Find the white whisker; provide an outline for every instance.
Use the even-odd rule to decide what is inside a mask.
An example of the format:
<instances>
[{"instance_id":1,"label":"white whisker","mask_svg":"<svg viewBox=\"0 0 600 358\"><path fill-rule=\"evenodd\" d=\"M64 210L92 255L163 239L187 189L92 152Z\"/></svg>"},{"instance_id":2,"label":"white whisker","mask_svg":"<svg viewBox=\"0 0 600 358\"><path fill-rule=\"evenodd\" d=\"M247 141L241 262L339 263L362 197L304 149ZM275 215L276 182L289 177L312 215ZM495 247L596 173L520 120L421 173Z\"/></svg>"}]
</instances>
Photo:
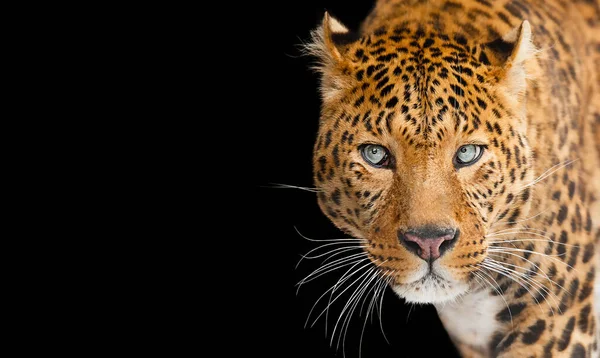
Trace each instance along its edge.
<instances>
[{"instance_id":1,"label":"white whisker","mask_svg":"<svg viewBox=\"0 0 600 358\"><path fill-rule=\"evenodd\" d=\"M263 187L275 189L296 189L313 193L324 192L324 190L318 188L312 187L305 187L292 185L277 183L270 183L270 185L268 186L263 186Z\"/></svg>"},{"instance_id":2,"label":"white whisker","mask_svg":"<svg viewBox=\"0 0 600 358\"><path fill-rule=\"evenodd\" d=\"M338 269L345 266L353 264L357 258L363 257L366 255L362 252L350 256L338 259L323 266L318 268L299 282L297 283L298 287L297 292L299 291L302 285L315 279L323 275ZM361 261L368 260L368 258L365 258Z\"/></svg>"},{"instance_id":3,"label":"white whisker","mask_svg":"<svg viewBox=\"0 0 600 358\"><path fill-rule=\"evenodd\" d=\"M569 246L573 246L580 247L580 245L573 244L569 244L557 242L553 240L535 239L519 239L517 240L504 240L500 241L494 240L490 240L490 243L500 243L521 242L535 241L544 242L551 242L557 245ZM500 247L502 246L497 246Z\"/></svg>"},{"instance_id":4,"label":"white whisker","mask_svg":"<svg viewBox=\"0 0 600 358\"><path fill-rule=\"evenodd\" d=\"M302 255L301 259L300 259L295 268L297 269L301 262L305 259L313 259L320 258L329 254L340 251L341 250L366 248L366 246L354 246L350 247L346 246L334 249L331 250L324 253L313 256L310 256L310 254L327 246L334 245L345 245L345 243L332 243L323 245L311 250L306 254Z\"/></svg>"},{"instance_id":5,"label":"white whisker","mask_svg":"<svg viewBox=\"0 0 600 358\"><path fill-rule=\"evenodd\" d=\"M294 226L295 231L304 239L305 239L312 242L344 242L348 241L349 242L353 242L366 243L365 240L357 238L334 239L320 239L322 240L311 239L307 237L300 232L296 226Z\"/></svg>"},{"instance_id":6,"label":"white whisker","mask_svg":"<svg viewBox=\"0 0 600 358\"><path fill-rule=\"evenodd\" d=\"M344 252L352 251L357 249L359 249L354 247L352 248L348 248L346 249L333 254L322 261L321 264L323 265L329 261L330 260L337 256L346 253ZM364 248L362 246L358 248Z\"/></svg>"},{"instance_id":7,"label":"white whisker","mask_svg":"<svg viewBox=\"0 0 600 358\"><path fill-rule=\"evenodd\" d=\"M505 298L504 297L504 293L501 288L497 282L492 276L487 273L483 271L479 271L483 274L492 279L498 288L497 290L489 281L491 287L498 293L505 303L506 306L509 312L510 317L511 321L511 326L514 326L513 321L512 313L508 304ZM481 263L477 266L481 267Z\"/></svg>"},{"instance_id":8,"label":"white whisker","mask_svg":"<svg viewBox=\"0 0 600 358\"><path fill-rule=\"evenodd\" d=\"M544 298L549 307L554 315L554 311L552 307L549 303L546 297L547 297L548 293L555 303L558 307L558 305L555 299L555 295L544 285L538 281L529 276L528 274L519 272L505 267L499 264L492 263L483 261L482 266L489 268L491 266L506 273L510 275L515 275L521 278L524 282L528 283L535 288L535 287L539 287L536 292L540 293L540 289L545 293ZM485 265L490 265L486 266Z\"/></svg>"},{"instance_id":9,"label":"white whisker","mask_svg":"<svg viewBox=\"0 0 600 358\"><path fill-rule=\"evenodd\" d=\"M567 255L565 254L549 255L535 251L523 249L515 248L500 247L496 247L492 248L488 247L488 252L504 253L509 254L509 251L515 252L526 252L537 255L542 256L557 262L565 265L578 272L575 268L568 264L556 258L562 256ZM514 256L522 257L518 255Z\"/></svg>"},{"instance_id":10,"label":"white whisker","mask_svg":"<svg viewBox=\"0 0 600 358\"><path fill-rule=\"evenodd\" d=\"M542 233L540 234L545 234L548 232L545 230L538 229L526 227L522 228L513 227L511 228L505 229L493 232L489 232L486 236L491 235L502 233L511 232L529 232L527 231Z\"/></svg>"},{"instance_id":11,"label":"white whisker","mask_svg":"<svg viewBox=\"0 0 600 358\"><path fill-rule=\"evenodd\" d=\"M549 239L549 237L545 235L540 234L540 233L525 231L512 231L508 232L491 234L486 235L486 238L490 238L493 237L511 235L524 234L542 237Z\"/></svg>"},{"instance_id":12,"label":"white whisker","mask_svg":"<svg viewBox=\"0 0 600 358\"><path fill-rule=\"evenodd\" d=\"M516 282L520 285L527 290L534 299L538 305L543 315L543 310L539 302L535 296L524 283L523 283L516 278L511 275L509 275L506 273L496 269L488 267L485 267L481 266L486 269L497 273L509 278L510 279L515 282Z\"/></svg>"},{"instance_id":13,"label":"white whisker","mask_svg":"<svg viewBox=\"0 0 600 358\"><path fill-rule=\"evenodd\" d=\"M564 290L567 294L571 295L572 294L568 291L562 286L551 279L550 278L540 267L535 264L533 264L538 270L539 271L543 273L543 275L538 272L535 272L535 275L544 278L552 283L553 287L555 285ZM530 269L516 265L503 262L495 260L488 256L485 260L502 265L510 266L515 268L517 269L521 269L525 271L524 273L528 274L530 273Z\"/></svg>"},{"instance_id":14,"label":"white whisker","mask_svg":"<svg viewBox=\"0 0 600 358\"><path fill-rule=\"evenodd\" d=\"M568 160L565 162L557 164L553 166L547 170L535 179L532 182L521 187L519 190L522 190L530 186L534 185L550 176L559 170L579 160L580 159L575 159L573 160Z\"/></svg>"},{"instance_id":15,"label":"white whisker","mask_svg":"<svg viewBox=\"0 0 600 358\"><path fill-rule=\"evenodd\" d=\"M523 219L515 221L503 222L497 222L491 225L491 229L492 228L496 225L511 225L527 221L539 216L551 209L550 208L546 208L540 212L530 217Z\"/></svg>"},{"instance_id":16,"label":"white whisker","mask_svg":"<svg viewBox=\"0 0 600 358\"><path fill-rule=\"evenodd\" d=\"M318 303L329 291L331 295L327 306L312 323L311 326L312 328L314 325L323 314L328 311L329 307L346 291L357 281L355 281L352 283L337 296L333 299L333 294L338 286L342 284L353 276L372 264L369 262L355 270L349 274L355 267L365 261L370 260L367 258L354 263L352 267L339 279L337 283L322 294L317 300L309 312L305 326L306 327L314 309Z\"/></svg>"},{"instance_id":17,"label":"white whisker","mask_svg":"<svg viewBox=\"0 0 600 358\"><path fill-rule=\"evenodd\" d=\"M386 336L384 332L383 325L383 316L382 312L383 308L383 301L385 293L389 284L393 279L393 274L395 274L395 271L394 273L390 275L384 283L382 289L382 291L379 303L379 313L378 313L380 325L380 329L385 340L388 344L389 345L390 343Z\"/></svg>"},{"instance_id":18,"label":"white whisker","mask_svg":"<svg viewBox=\"0 0 600 358\"><path fill-rule=\"evenodd\" d=\"M335 333L342 317L344 317L342 324L340 328L339 337L337 342L336 349L339 349L339 346L346 323L350 317L349 311L354 305L354 301L360 294L362 297L363 288L368 281L372 278L374 273L377 273L375 268L372 267L366 272L358 278L363 280L361 282L357 287L343 308L337 321L332 332L332 337L330 343L332 346L335 335Z\"/></svg>"}]
</instances>

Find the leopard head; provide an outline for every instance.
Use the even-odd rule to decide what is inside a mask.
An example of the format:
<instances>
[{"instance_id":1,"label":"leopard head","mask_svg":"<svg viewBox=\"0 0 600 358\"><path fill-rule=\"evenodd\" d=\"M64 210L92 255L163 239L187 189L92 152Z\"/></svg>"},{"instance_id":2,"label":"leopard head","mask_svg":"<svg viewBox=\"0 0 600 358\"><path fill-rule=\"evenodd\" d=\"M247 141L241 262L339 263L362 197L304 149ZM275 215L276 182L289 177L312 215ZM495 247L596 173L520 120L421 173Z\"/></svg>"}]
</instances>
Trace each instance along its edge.
<instances>
[{"instance_id":1,"label":"leopard head","mask_svg":"<svg viewBox=\"0 0 600 358\"><path fill-rule=\"evenodd\" d=\"M495 41L484 43L474 43L458 32L441 33L412 22L379 29L359 36L353 35L338 21L326 14L321 26L313 32L313 42L306 47L318 60L316 68L321 74L322 103L319 132L314 149L314 181L319 190L318 203L324 214L339 228L362 242L365 253L382 275L387 275L395 292L409 302L436 303L452 300L474 288L479 264L489 255L487 233L499 227L506 228L528 214L530 206L533 156L526 135L527 129L525 93L529 76L528 63L535 54L530 27L527 21Z\"/></svg>"}]
</instances>

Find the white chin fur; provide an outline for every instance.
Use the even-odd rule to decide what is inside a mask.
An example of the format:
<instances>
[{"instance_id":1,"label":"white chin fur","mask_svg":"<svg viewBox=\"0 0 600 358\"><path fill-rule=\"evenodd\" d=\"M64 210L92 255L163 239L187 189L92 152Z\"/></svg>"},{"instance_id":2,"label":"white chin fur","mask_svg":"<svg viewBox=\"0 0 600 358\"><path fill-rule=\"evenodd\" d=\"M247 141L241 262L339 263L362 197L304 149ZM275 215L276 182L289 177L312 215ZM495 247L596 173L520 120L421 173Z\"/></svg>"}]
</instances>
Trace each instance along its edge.
<instances>
[{"instance_id":1,"label":"white chin fur","mask_svg":"<svg viewBox=\"0 0 600 358\"><path fill-rule=\"evenodd\" d=\"M426 277L428 278L404 285L395 285L391 287L397 295L405 299L408 303L433 304L443 303L454 300L468 291L469 287L467 284L447 281L443 279L436 279L430 276Z\"/></svg>"}]
</instances>

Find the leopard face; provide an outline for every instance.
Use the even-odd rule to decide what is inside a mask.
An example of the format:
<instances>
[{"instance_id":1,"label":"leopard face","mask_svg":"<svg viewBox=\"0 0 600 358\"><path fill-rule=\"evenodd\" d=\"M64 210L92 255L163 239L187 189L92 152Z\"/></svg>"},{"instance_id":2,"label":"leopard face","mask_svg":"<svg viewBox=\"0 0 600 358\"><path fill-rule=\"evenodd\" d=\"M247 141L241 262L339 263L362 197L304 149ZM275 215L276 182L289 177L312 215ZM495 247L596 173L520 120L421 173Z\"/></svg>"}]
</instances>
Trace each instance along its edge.
<instances>
[{"instance_id":1,"label":"leopard face","mask_svg":"<svg viewBox=\"0 0 600 358\"><path fill-rule=\"evenodd\" d=\"M319 190L318 203L324 214L340 229L363 242L365 253L382 274L390 277L390 284L396 293L410 302L439 303L454 299L477 285L478 265L489 255L487 234L508 227L529 213L533 155L526 136L526 104L523 97L525 59L532 53L529 25L525 23L494 43L475 43L459 35L449 36L410 25L379 29L358 39L347 39L348 31L336 20L326 16L323 25L315 34L315 41L310 48L321 61L323 101L319 132L314 150L314 181Z\"/></svg>"}]
</instances>

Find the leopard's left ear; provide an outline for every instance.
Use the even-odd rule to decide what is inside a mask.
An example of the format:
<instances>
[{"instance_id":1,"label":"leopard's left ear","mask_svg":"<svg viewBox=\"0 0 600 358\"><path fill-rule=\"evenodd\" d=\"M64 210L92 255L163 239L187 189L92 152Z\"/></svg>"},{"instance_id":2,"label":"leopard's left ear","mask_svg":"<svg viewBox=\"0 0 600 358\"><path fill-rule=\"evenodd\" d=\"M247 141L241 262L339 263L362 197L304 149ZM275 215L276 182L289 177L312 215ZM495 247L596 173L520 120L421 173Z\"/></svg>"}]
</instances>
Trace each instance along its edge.
<instances>
[{"instance_id":1,"label":"leopard's left ear","mask_svg":"<svg viewBox=\"0 0 600 358\"><path fill-rule=\"evenodd\" d=\"M521 103L526 93L527 85L527 80L535 77L534 70L531 65L538 52L532 41L532 35L530 23L526 20L518 26L514 28L499 39L484 45L486 49L490 51L493 59L494 65L499 66L498 78L501 91L511 100Z\"/></svg>"}]
</instances>

